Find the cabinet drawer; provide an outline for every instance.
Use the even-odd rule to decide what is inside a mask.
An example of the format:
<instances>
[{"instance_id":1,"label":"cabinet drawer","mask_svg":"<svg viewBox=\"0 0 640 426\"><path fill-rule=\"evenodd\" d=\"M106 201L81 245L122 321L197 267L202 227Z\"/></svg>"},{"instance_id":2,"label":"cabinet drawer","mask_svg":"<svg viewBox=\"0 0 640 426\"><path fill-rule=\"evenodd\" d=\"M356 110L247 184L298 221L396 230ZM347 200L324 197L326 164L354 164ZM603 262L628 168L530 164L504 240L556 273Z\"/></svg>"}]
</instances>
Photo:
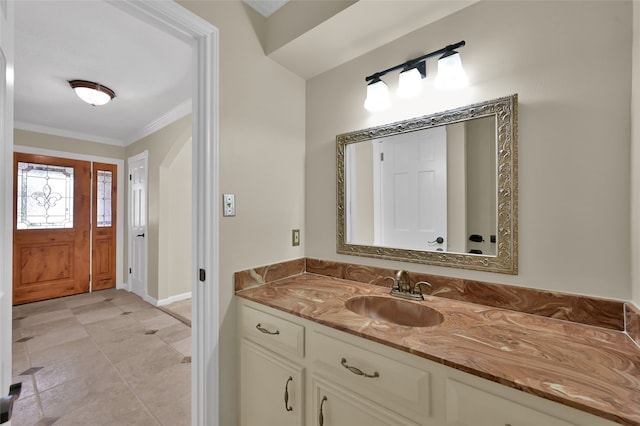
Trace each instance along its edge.
<instances>
[{"instance_id":1,"label":"cabinet drawer","mask_svg":"<svg viewBox=\"0 0 640 426\"><path fill-rule=\"evenodd\" d=\"M574 426L576 425L542 412L454 380L448 378L446 391L447 395L446 412L448 426L492 426L499 425L522 426Z\"/></svg>"},{"instance_id":2,"label":"cabinet drawer","mask_svg":"<svg viewBox=\"0 0 640 426\"><path fill-rule=\"evenodd\" d=\"M304 357L304 327L269 313L261 311L245 305L240 305L240 329L244 337L280 353L300 357Z\"/></svg>"},{"instance_id":3,"label":"cabinet drawer","mask_svg":"<svg viewBox=\"0 0 640 426\"><path fill-rule=\"evenodd\" d=\"M430 416L430 373L376 353L372 351L318 332L313 332L310 339L309 354L313 359L314 366L324 374L342 386L352 390L385 407L389 408L415 421L422 422L425 418Z\"/></svg>"},{"instance_id":4,"label":"cabinet drawer","mask_svg":"<svg viewBox=\"0 0 640 426\"><path fill-rule=\"evenodd\" d=\"M307 424L322 426L418 426L417 424L400 416L396 413L380 407L380 405L358 396L317 376L312 376L312 395L313 400L312 411L312 420Z\"/></svg>"}]
</instances>

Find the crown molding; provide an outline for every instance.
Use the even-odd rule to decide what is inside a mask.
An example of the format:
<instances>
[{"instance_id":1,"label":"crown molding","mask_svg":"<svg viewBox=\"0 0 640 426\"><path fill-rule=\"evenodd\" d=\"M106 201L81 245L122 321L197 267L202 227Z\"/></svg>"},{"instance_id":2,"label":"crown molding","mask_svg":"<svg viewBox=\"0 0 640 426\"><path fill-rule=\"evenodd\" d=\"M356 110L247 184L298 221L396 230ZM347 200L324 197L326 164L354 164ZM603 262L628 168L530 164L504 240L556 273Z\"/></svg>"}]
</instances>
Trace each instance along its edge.
<instances>
[{"instance_id":1,"label":"crown molding","mask_svg":"<svg viewBox=\"0 0 640 426\"><path fill-rule=\"evenodd\" d=\"M126 140L123 146L127 146L142 139L151 134L160 130L165 127L186 116L192 112L192 99L188 99L164 114L141 129Z\"/></svg>"},{"instance_id":2,"label":"crown molding","mask_svg":"<svg viewBox=\"0 0 640 426\"><path fill-rule=\"evenodd\" d=\"M121 140L103 137L96 135L78 132L57 128L50 126L45 126L37 124L20 121L15 121L13 127L17 129L35 132L70 138L77 139L83 141L114 145L123 147L126 146L125 142Z\"/></svg>"},{"instance_id":3,"label":"crown molding","mask_svg":"<svg viewBox=\"0 0 640 426\"><path fill-rule=\"evenodd\" d=\"M119 146L124 147L128 146L184 117L192 112L192 102L189 98L160 117L148 124L130 137L123 140L108 138L96 135L78 132L21 121L14 121L14 128L29 131L76 139L89 142L99 143Z\"/></svg>"}]
</instances>

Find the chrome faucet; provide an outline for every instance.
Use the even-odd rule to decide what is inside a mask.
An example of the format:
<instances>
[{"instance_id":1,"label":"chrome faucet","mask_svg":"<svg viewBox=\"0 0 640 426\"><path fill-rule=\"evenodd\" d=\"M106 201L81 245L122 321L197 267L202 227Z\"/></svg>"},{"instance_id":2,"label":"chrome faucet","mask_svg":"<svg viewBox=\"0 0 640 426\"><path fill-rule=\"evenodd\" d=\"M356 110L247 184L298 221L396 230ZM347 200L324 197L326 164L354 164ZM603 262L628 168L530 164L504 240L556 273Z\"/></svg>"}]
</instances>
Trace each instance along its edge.
<instances>
[{"instance_id":1,"label":"chrome faucet","mask_svg":"<svg viewBox=\"0 0 640 426\"><path fill-rule=\"evenodd\" d=\"M390 294L399 297L414 300L424 300L424 297L420 288L423 285L433 286L429 282L423 281L416 283L413 287L412 285L407 271L401 269L397 271L395 277L387 277L387 279L391 279L394 283Z\"/></svg>"}]
</instances>

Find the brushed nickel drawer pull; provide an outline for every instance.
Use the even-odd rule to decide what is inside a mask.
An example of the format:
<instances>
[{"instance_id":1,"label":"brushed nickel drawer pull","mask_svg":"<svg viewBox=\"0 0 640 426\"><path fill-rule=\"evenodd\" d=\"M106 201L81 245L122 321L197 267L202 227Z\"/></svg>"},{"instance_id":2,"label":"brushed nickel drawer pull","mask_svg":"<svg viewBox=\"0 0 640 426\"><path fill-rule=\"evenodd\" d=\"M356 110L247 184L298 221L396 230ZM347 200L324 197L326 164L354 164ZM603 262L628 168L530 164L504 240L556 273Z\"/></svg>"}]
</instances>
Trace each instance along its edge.
<instances>
[{"instance_id":1,"label":"brushed nickel drawer pull","mask_svg":"<svg viewBox=\"0 0 640 426\"><path fill-rule=\"evenodd\" d=\"M256 329L265 334L274 335L280 335L279 330L275 329L277 330L274 332L270 331L265 328L261 326L261 322L256 325Z\"/></svg>"},{"instance_id":2,"label":"brushed nickel drawer pull","mask_svg":"<svg viewBox=\"0 0 640 426\"><path fill-rule=\"evenodd\" d=\"M319 412L319 426L323 426L324 424L323 406L326 401L328 400L326 396L322 396L324 397L322 398Z\"/></svg>"},{"instance_id":3,"label":"brushed nickel drawer pull","mask_svg":"<svg viewBox=\"0 0 640 426\"><path fill-rule=\"evenodd\" d=\"M368 378L376 378L380 376L378 372L376 371L372 374L365 373L361 370L355 367L351 366L348 365L347 362L346 358L342 358L341 363L342 366L347 369L354 374L362 376Z\"/></svg>"},{"instance_id":4,"label":"brushed nickel drawer pull","mask_svg":"<svg viewBox=\"0 0 640 426\"><path fill-rule=\"evenodd\" d=\"M285 391L284 396L285 408L288 413L294 409L289 405L289 395L288 388L289 382L293 381L293 379L290 375L285 385Z\"/></svg>"}]
</instances>

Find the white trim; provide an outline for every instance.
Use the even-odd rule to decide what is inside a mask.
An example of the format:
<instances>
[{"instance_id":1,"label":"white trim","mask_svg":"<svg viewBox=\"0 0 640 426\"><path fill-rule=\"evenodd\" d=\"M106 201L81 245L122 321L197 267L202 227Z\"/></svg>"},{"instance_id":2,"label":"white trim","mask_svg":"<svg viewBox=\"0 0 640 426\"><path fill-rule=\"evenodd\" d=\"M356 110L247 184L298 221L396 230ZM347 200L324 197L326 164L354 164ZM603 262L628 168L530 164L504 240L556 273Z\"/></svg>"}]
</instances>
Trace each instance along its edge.
<instances>
[{"instance_id":1,"label":"white trim","mask_svg":"<svg viewBox=\"0 0 640 426\"><path fill-rule=\"evenodd\" d=\"M13 206L13 108L14 90L13 84L14 54L13 38L14 30L14 1L0 0L0 133L0 303L0 385L3 397L5 391L12 382L12 294Z\"/></svg>"},{"instance_id":2,"label":"white trim","mask_svg":"<svg viewBox=\"0 0 640 426\"><path fill-rule=\"evenodd\" d=\"M194 48L193 127L193 187L194 201L192 233L193 237L193 273L192 334L192 425L203 426L219 426L219 337L220 329L218 264L219 260L219 222L218 131L218 74L219 70L218 55L218 29L173 1L133 0L119 1L109 0L109 3L136 16L145 21L191 44ZM205 282L198 281L198 269L203 269L207 272Z\"/></svg>"},{"instance_id":3,"label":"white trim","mask_svg":"<svg viewBox=\"0 0 640 426\"><path fill-rule=\"evenodd\" d=\"M147 294L143 298L144 301L156 307L169 305L169 304L192 298L192 292L188 292L162 299L157 299Z\"/></svg>"},{"instance_id":4,"label":"white trim","mask_svg":"<svg viewBox=\"0 0 640 426\"><path fill-rule=\"evenodd\" d=\"M186 116L192 112L192 100L189 99L178 105L169 111L147 125L138 132L134 133L134 135L126 140L125 146L128 146L156 132L182 118Z\"/></svg>"},{"instance_id":5,"label":"white trim","mask_svg":"<svg viewBox=\"0 0 640 426\"><path fill-rule=\"evenodd\" d=\"M117 192L117 210L116 219L117 223L116 234L116 288L126 288L123 278L124 276L124 262L123 258L124 250L124 228L126 225L124 219L124 193L123 189L125 184L124 160L121 159L68 152L18 145L14 145L13 150L14 152L55 157L60 157L69 159L103 163L116 164L117 168L118 191Z\"/></svg>"},{"instance_id":6,"label":"white trim","mask_svg":"<svg viewBox=\"0 0 640 426\"><path fill-rule=\"evenodd\" d=\"M154 306L158 306L158 300L152 297L147 294L145 294L142 298L144 301Z\"/></svg>"},{"instance_id":7,"label":"white trim","mask_svg":"<svg viewBox=\"0 0 640 426\"><path fill-rule=\"evenodd\" d=\"M144 151L127 158L127 164L137 161L141 159L148 159L148 150L144 150Z\"/></svg>"},{"instance_id":8,"label":"white trim","mask_svg":"<svg viewBox=\"0 0 640 426\"><path fill-rule=\"evenodd\" d=\"M97 143L113 145L123 147L127 145L123 141L80 132L76 132L57 128L50 126L44 126L26 122L16 121L13 128L17 129L47 134Z\"/></svg>"}]
</instances>

